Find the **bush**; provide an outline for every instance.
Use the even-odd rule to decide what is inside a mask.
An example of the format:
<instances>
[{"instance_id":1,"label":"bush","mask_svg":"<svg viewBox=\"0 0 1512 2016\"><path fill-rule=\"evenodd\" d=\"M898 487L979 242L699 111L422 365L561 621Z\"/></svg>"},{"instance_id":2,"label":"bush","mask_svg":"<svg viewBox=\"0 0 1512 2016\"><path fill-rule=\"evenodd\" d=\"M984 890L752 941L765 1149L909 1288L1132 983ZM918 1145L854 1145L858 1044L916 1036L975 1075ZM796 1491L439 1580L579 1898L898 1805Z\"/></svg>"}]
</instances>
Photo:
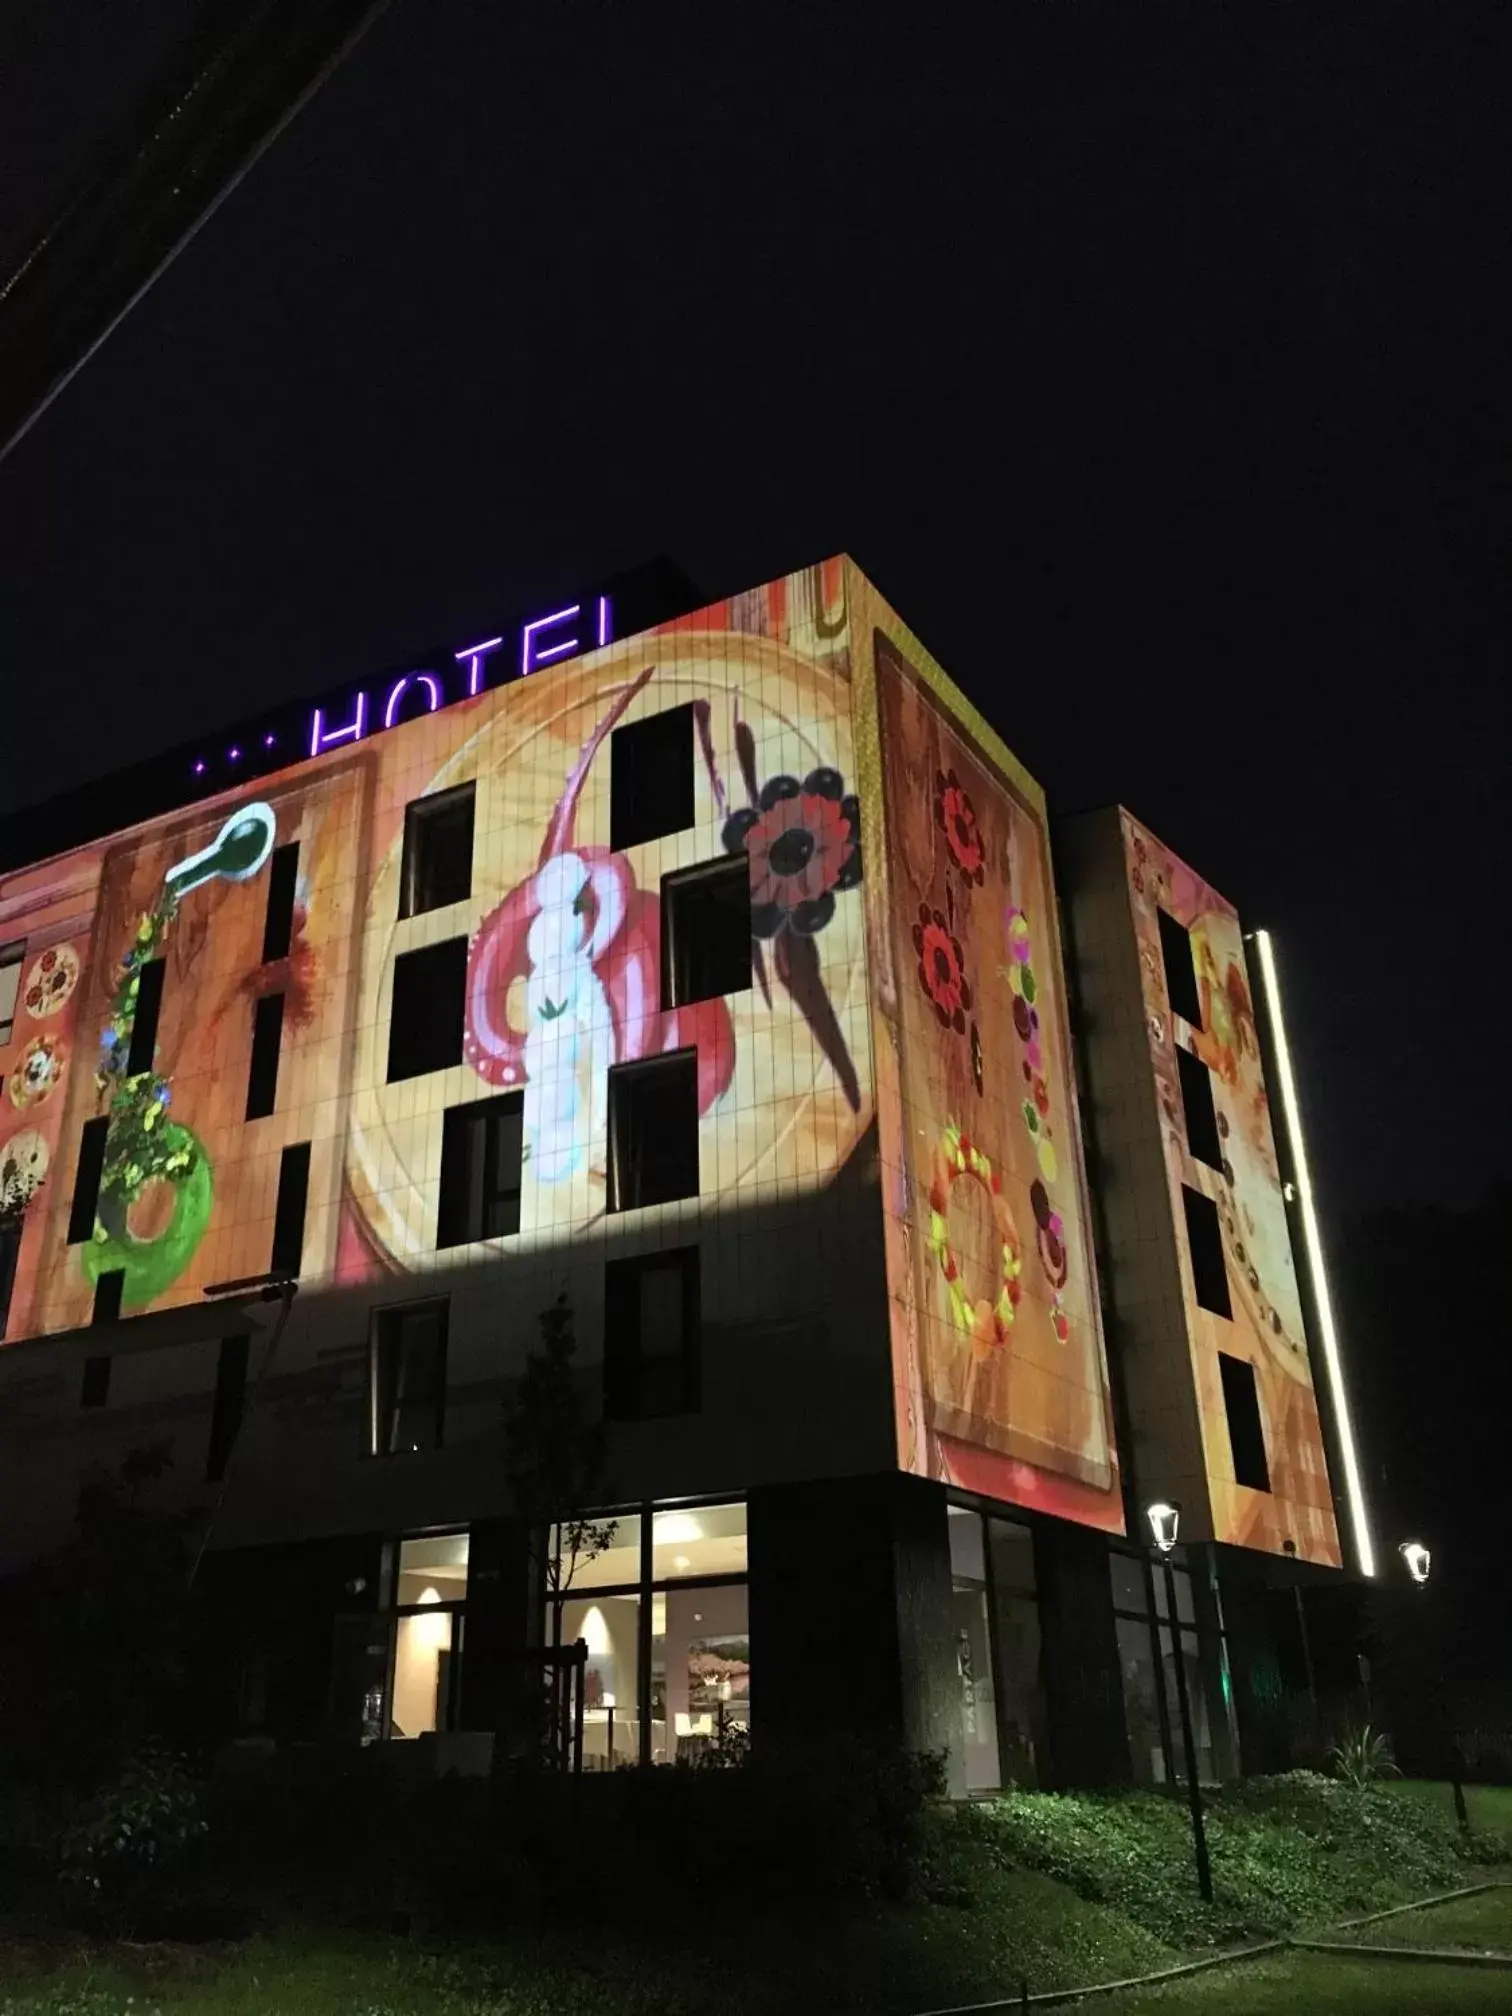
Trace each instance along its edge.
<instances>
[{"instance_id":1,"label":"bush","mask_svg":"<svg viewBox=\"0 0 1512 2016\"><path fill-rule=\"evenodd\" d=\"M120 1924L133 1923L145 1912L161 1908L167 1888L186 1865L190 1849L206 1834L199 1786L178 1760L163 1752L148 1751L129 1762L64 1828L57 1846L58 1872L93 1915Z\"/></svg>"},{"instance_id":2,"label":"bush","mask_svg":"<svg viewBox=\"0 0 1512 2016\"><path fill-rule=\"evenodd\" d=\"M1368 1724L1359 1728L1348 1728L1328 1753L1333 1775L1357 1790L1386 1777L1399 1775L1389 1738L1382 1733L1373 1731Z\"/></svg>"},{"instance_id":3,"label":"bush","mask_svg":"<svg viewBox=\"0 0 1512 2016\"><path fill-rule=\"evenodd\" d=\"M1181 1801L1151 1793L1058 1795L1021 1793L976 1809L973 1820L985 1850L1004 1866L1036 1869L1066 1883L1085 1897L1113 1906L1156 1935L1182 1945L1241 1940L1281 1932L1292 1926L1368 1912L1465 1881L1465 1860L1493 1860L1502 1845L1477 1836L1461 1837L1451 1817L1375 1784L1356 1786L1307 1771L1253 1779L1204 1797L1215 1901L1204 1907L1196 1892L1188 1811Z\"/></svg>"}]
</instances>

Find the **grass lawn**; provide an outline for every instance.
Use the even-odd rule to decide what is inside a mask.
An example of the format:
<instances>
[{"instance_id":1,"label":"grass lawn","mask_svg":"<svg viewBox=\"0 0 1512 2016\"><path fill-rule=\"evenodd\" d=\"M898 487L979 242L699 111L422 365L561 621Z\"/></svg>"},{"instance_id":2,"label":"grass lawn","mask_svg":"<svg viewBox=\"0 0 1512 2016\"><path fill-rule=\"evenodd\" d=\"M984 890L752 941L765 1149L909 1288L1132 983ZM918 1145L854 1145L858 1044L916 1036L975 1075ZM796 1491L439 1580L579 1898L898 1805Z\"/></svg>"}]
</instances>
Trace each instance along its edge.
<instances>
[{"instance_id":1,"label":"grass lawn","mask_svg":"<svg viewBox=\"0 0 1512 2016\"><path fill-rule=\"evenodd\" d=\"M1354 1943L1512 1953L1512 1886L1507 1886L1423 1910L1407 1913L1339 1935ZM1508 2005L1512 2008L1512 1973L1506 1977Z\"/></svg>"},{"instance_id":2,"label":"grass lawn","mask_svg":"<svg viewBox=\"0 0 1512 2016\"><path fill-rule=\"evenodd\" d=\"M1296 1953L1232 1969L1218 1969L1167 1988L1108 1998L1086 2005L1109 2016L1182 2016L1182 2012L1221 2011L1223 2016L1493 2016L1504 2016L1512 2002L1512 1974L1453 1966L1419 1966L1403 1962L1354 1960Z\"/></svg>"},{"instance_id":3,"label":"grass lawn","mask_svg":"<svg viewBox=\"0 0 1512 2016\"><path fill-rule=\"evenodd\" d=\"M1465 1794L1469 1816L1473 1826L1502 1832L1512 1838L1512 1787L1492 1786L1465 1786ZM1446 1782L1404 1780L1388 1781L1392 1790L1440 1809L1453 1816L1452 1790Z\"/></svg>"}]
</instances>

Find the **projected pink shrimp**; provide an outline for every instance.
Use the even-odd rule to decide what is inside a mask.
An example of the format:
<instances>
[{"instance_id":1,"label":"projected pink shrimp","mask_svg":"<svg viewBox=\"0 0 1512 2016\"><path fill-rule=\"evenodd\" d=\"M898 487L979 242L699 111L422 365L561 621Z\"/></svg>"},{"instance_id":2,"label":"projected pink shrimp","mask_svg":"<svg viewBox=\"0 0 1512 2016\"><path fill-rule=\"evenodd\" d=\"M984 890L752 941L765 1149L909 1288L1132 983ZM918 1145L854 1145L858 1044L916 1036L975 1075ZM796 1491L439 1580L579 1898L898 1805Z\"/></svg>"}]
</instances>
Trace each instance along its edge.
<instances>
[{"instance_id":1,"label":"projected pink shrimp","mask_svg":"<svg viewBox=\"0 0 1512 2016\"><path fill-rule=\"evenodd\" d=\"M584 1166L599 1135L607 1066L690 1047L698 1053L698 1110L705 1113L730 1083L735 1063L735 1039L726 1003L718 998L667 1011L661 1008L660 907L658 895L638 889L630 863L606 847L573 845L575 811L589 767L607 737L655 669L648 666L615 702L584 746L548 824L536 870L484 918L469 950L464 1054L481 1077L498 1088L524 1087L524 1129L537 1180L560 1183ZM511 985L524 979L526 1030L518 1033L508 1022L507 1001Z\"/></svg>"}]
</instances>

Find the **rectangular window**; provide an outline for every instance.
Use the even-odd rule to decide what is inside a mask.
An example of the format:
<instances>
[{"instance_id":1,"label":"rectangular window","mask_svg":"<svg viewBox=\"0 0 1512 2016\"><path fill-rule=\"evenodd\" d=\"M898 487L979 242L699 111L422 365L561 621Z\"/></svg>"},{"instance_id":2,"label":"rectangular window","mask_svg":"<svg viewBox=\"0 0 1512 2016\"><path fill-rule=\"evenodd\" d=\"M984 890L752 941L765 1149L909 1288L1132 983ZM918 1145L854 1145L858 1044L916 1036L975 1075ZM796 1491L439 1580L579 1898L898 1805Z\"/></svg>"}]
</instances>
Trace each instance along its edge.
<instances>
[{"instance_id":1,"label":"rectangular window","mask_svg":"<svg viewBox=\"0 0 1512 2016\"><path fill-rule=\"evenodd\" d=\"M1196 1298L1200 1307L1225 1318L1232 1318L1232 1313L1220 1224L1216 1204L1204 1194L1184 1184L1182 1188L1189 1248Z\"/></svg>"},{"instance_id":2,"label":"rectangular window","mask_svg":"<svg viewBox=\"0 0 1512 2016\"><path fill-rule=\"evenodd\" d=\"M1198 1030L1203 1027L1191 933L1163 909L1157 909L1165 981L1171 1010Z\"/></svg>"},{"instance_id":3,"label":"rectangular window","mask_svg":"<svg viewBox=\"0 0 1512 2016\"><path fill-rule=\"evenodd\" d=\"M11 1040L25 954L25 940L11 942L0 948L0 1047Z\"/></svg>"},{"instance_id":4,"label":"rectangular window","mask_svg":"<svg viewBox=\"0 0 1512 2016\"><path fill-rule=\"evenodd\" d=\"M301 1143L286 1147L281 1156L270 1262L270 1271L281 1275L298 1276L302 1262L310 1163L310 1143Z\"/></svg>"},{"instance_id":5,"label":"rectangular window","mask_svg":"<svg viewBox=\"0 0 1512 2016\"><path fill-rule=\"evenodd\" d=\"M751 977L750 871L747 856L741 855L662 877L661 916L662 1008L668 1010L748 989Z\"/></svg>"},{"instance_id":6,"label":"rectangular window","mask_svg":"<svg viewBox=\"0 0 1512 2016\"><path fill-rule=\"evenodd\" d=\"M84 1360L80 1394L80 1404L82 1408L98 1408L107 1405L112 1360L109 1356L98 1356Z\"/></svg>"},{"instance_id":7,"label":"rectangular window","mask_svg":"<svg viewBox=\"0 0 1512 2016\"><path fill-rule=\"evenodd\" d=\"M206 1480L214 1482L223 1479L242 1422L245 1404L250 1339L243 1335L222 1339L219 1345L215 1388L206 1464Z\"/></svg>"},{"instance_id":8,"label":"rectangular window","mask_svg":"<svg viewBox=\"0 0 1512 2016\"><path fill-rule=\"evenodd\" d=\"M95 1225L99 1191L103 1171L109 1122L108 1115L88 1120L82 1128L68 1231L67 1244L80 1244L92 1238Z\"/></svg>"},{"instance_id":9,"label":"rectangular window","mask_svg":"<svg viewBox=\"0 0 1512 2016\"><path fill-rule=\"evenodd\" d=\"M967 1792L994 1790L1001 1785L997 1730L997 1709L989 1614L983 1523L980 1513L953 1504L947 1508L952 1579L952 1620L962 1758Z\"/></svg>"},{"instance_id":10,"label":"rectangular window","mask_svg":"<svg viewBox=\"0 0 1512 2016\"><path fill-rule=\"evenodd\" d=\"M401 884L400 917L413 917L468 899L471 893L475 805L475 785L470 782L455 789L411 802L406 809Z\"/></svg>"},{"instance_id":11,"label":"rectangular window","mask_svg":"<svg viewBox=\"0 0 1512 2016\"><path fill-rule=\"evenodd\" d=\"M465 935L400 955L394 961L387 1078L392 1083L449 1067L461 1062L468 945Z\"/></svg>"},{"instance_id":12,"label":"rectangular window","mask_svg":"<svg viewBox=\"0 0 1512 2016\"><path fill-rule=\"evenodd\" d=\"M126 1076L132 1076L152 1070L156 1045L165 974L165 961L159 957L143 964L137 972L137 992L126 1064Z\"/></svg>"},{"instance_id":13,"label":"rectangular window","mask_svg":"<svg viewBox=\"0 0 1512 2016\"><path fill-rule=\"evenodd\" d=\"M1219 1352L1219 1365L1236 1483L1267 1493L1271 1490L1263 1426L1254 1369L1250 1361Z\"/></svg>"},{"instance_id":14,"label":"rectangular window","mask_svg":"<svg viewBox=\"0 0 1512 2016\"><path fill-rule=\"evenodd\" d=\"M375 1309L370 1339L369 1392L369 1445L372 1454L382 1455L433 1449L441 1445L444 1414L447 1306L445 1299Z\"/></svg>"},{"instance_id":15,"label":"rectangular window","mask_svg":"<svg viewBox=\"0 0 1512 2016\"><path fill-rule=\"evenodd\" d=\"M124 1271L114 1270L99 1274L96 1282L91 1321L95 1325L115 1323L120 1319L124 1279Z\"/></svg>"},{"instance_id":16,"label":"rectangular window","mask_svg":"<svg viewBox=\"0 0 1512 2016\"><path fill-rule=\"evenodd\" d=\"M642 1579L642 1515L632 1514L591 1523L607 1532L609 1544L589 1558L586 1551L571 1551L572 1527L551 1527L546 1575L548 1593L557 1594L591 1588L607 1588L633 1585Z\"/></svg>"},{"instance_id":17,"label":"rectangular window","mask_svg":"<svg viewBox=\"0 0 1512 2016\"><path fill-rule=\"evenodd\" d=\"M248 1121L273 1114L275 1109L285 998L282 993L264 995L254 1004L253 1035L246 1102L245 1117Z\"/></svg>"},{"instance_id":18,"label":"rectangular window","mask_svg":"<svg viewBox=\"0 0 1512 2016\"><path fill-rule=\"evenodd\" d=\"M611 1067L608 1073L608 1210L618 1213L699 1194L699 1153L697 1123L697 1052L690 1048L665 1057Z\"/></svg>"},{"instance_id":19,"label":"rectangular window","mask_svg":"<svg viewBox=\"0 0 1512 2016\"><path fill-rule=\"evenodd\" d=\"M523 1151L523 1092L515 1092L447 1110L444 1119L437 1236L437 1247L447 1247L516 1233L520 1230Z\"/></svg>"},{"instance_id":20,"label":"rectangular window","mask_svg":"<svg viewBox=\"0 0 1512 2016\"><path fill-rule=\"evenodd\" d=\"M0 1339L5 1335L18 1260L23 1227L22 1220L18 1217L0 1222Z\"/></svg>"},{"instance_id":21,"label":"rectangular window","mask_svg":"<svg viewBox=\"0 0 1512 2016\"><path fill-rule=\"evenodd\" d=\"M1188 1146L1193 1156L1215 1170L1222 1170L1223 1158L1210 1069L1195 1054L1178 1045L1176 1051Z\"/></svg>"},{"instance_id":22,"label":"rectangular window","mask_svg":"<svg viewBox=\"0 0 1512 2016\"><path fill-rule=\"evenodd\" d=\"M267 900L262 957L263 964L286 958L291 950L299 855L299 842L290 842L274 849L269 861Z\"/></svg>"},{"instance_id":23,"label":"rectangular window","mask_svg":"<svg viewBox=\"0 0 1512 2016\"><path fill-rule=\"evenodd\" d=\"M608 1262L605 1272L604 1402L606 1417L624 1421L696 1411L699 1403L699 1255L695 1247Z\"/></svg>"},{"instance_id":24,"label":"rectangular window","mask_svg":"<svg viewBox=\"0 0 1512 2016\"><path fill-rule=\"evenodd\" d=\"M692 702L615 729L611 739L611 849L618 851L684 830L694 824L694 729Z\"/></svg>"},{"instance_id":25,"label":"rectangular window","mask_svg":"<svg viewBox=\"0 0 1512 2016\"><path fill-rule=\"evenodd\" d=\"M658 1583L669 1580L746 1574L748 1568L747 1509L743 1500L732 1503L656 1510L652 1518L652 1581Z\"/></svg>"}]
</instances>

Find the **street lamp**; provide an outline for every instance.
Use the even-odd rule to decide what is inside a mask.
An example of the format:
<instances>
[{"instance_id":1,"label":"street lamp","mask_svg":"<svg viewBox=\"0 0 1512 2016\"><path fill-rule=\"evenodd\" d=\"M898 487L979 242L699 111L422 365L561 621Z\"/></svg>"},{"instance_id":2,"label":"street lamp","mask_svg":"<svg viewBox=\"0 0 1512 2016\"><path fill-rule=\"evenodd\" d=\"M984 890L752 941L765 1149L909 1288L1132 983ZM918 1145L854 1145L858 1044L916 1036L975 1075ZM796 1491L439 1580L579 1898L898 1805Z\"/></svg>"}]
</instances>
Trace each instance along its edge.
<instances>
[{"instance_id":1,"label":"street lamp","mask_svg":"<svg viewBox=\"0 0 1512 2016\"><path fill-rule=\"evenodd\" d=\"M1417 1586L1426 1586L1429 1579L1432 1558L1430 1549L1420 1541L1410 1540L1401 1543L1399 1550L1412 1580Z\"/></svg>"},{"instance_id":2,"label":"street lamp","mask_svg":"<svg viewBox=\"0 0 1512 2016\"><path fill-rule=\"evenodd\" d=\"M1204 1901L1212 1902L1213 1890L1201 1794L1198 1778L1188 1689L1182 1651L1176 1589L1171 1557L1178 1540L1180 1505L1159 1500L1148 1506L1146 1514L1151 1530L1156 1557L1163 1570L1167 1601L1167 1623L1170 1633L1199 1891Z\"/></svg>"},{"instance_id":3,"label":"street lamp","mask_svg":"<svg viewBox=\"0 0 1512 2016\"><path fill-rule=\"evenodd\" d=\"M1450 1739L1448 1745L1451 1784L1457 1821L1462 1829L1468 1829L1469 1821L1462 1780L1457 1734L1453 1727L1453 1716L1448 1704L1447 1662L1439 1649L1441 1664L1440 1680L1441 1698L1450 1721ZM1425 1592L1429 1582L1432 1560L1431 1548L1419 1540L1410 1539L1401 1543L1398 1550L1414 1585Z\"/></svg>"}]
</instances>

